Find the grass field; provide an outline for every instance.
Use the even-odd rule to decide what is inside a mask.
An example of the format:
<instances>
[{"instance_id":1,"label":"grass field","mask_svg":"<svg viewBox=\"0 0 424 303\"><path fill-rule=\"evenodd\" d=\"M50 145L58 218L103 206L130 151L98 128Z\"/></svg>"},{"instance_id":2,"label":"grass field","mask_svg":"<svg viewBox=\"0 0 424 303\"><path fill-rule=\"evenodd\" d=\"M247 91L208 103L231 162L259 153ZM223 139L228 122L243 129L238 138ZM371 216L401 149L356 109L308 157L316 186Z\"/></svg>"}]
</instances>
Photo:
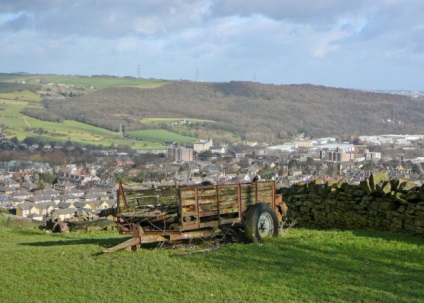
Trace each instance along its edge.
<instances>
[{"instance_id":1,"label":"grass field","mask_svg":"<svg viewBox=\"0 0 424 303\"><path fill-rule=\"evenodd\" d=\"M129 139L122 140L118 138L118 133L90 125L74 121L66 120L62 123L43 121L30 117L24 115L19 112L26 107L37 107L36 103L29 105L27 101L3 99L0 98L0 123L6 125L8 137L16 136L19 140L23 140L29 135L43 138L45 142L54 141L63 143L69 140L82 144L88 144L97 145L101 144L105 146L117 145L128 145L135 149L159 149L164 147L158 142L162 142L163 134L158 133L159 137L155 137L155 130L150 134L147 130L145 142L140 142L139 140ZM35 130L41 128L46 132L42 135L29 132L27 129ZM180 139L184 138L183 136L175 135Z\"/></svg>"},{"instance_id":2,"label":"grass field","mask_svg":"<svg viewBox=\"0 0 424 303\"><path fill-rule=\"evenodd\" d=\"M22 100L37 101L41 101L41 98L35 93L31 91L25 90L23 91L17 91L9 93L0 93L0 99L5 98L3 99Z\"/></svg>"},{"instance_id":3,"label":"grass field","mask_svg":"<svg viewBox=\"0 0 424 303\"><path fill-rule=\"evenodd\" d=\"M269 241L264 244L224 244L220 250L204 254L176 255L182 251L176 249L158 250L152 249L131 253L122 251L112 254L96 254L101 250L128 239L111 232L71 234L47 234L35 229L6 228L2 226L0 230L0 258L1 262L0 289L0 302L395 302L416 303L424 301L424 239L382 232L360 231L324 231L309 229L290 229L283 237Z\"/></svg>"},{"instance_id":4,"label":"grass field","mask_svg":"<svg viewBox=\"0 0 424 303\"><path fill-rule=\"evenodd\" d=\"M201 123L206 122L211 123L209 122L214 122L216 121L208 120L197 119L185 118L145 118L140 121L141 122L146 125L159 124L164 123L169 124L175 121L187 120L193 123L197 123L195 122Z\"/></svg>"},{"instance_id":5,"label":"grass field","mask_svg":"<svg viewBox=\"0 0 424 303\"><path fill-rule=\"evenodd\" d=\"M40 80L45 83L52 83L69 85L82 86L87 87L92 86L98 88L118 86L137 86L149 88L158 87L167 83L168 81L153 79L118 78L96 77L86 77L67 75L19 75L11 76L3 75L3 77L0 77L0 81L11 82L20 81L24 81L28 84L39 84Z\"/></svg>"},{"instance_id":6,"label":"grass field","mask_svg":"<svg viewBox=\"0 0 424 303\"><path fill-rule=\"evenodd\" d=\"M181 118L145 118L141 122L148 125L157 125L157 129L147 130L131 131L128 138L119 139L117 133L105 129L74 121L64 121L63 123L43 121L21 114L22 109L43 107L39 94L51 93L60 95L61 89L54 86L47 86L46 83L51 83L72 85L76 88L83 86L96 88L134 86L148 88L154 88L168 83L168 81L152 79L154 80L128 78L86 77L67 75L26 75L0 74L0 124L4 125L3 131L7 138L17 137L21 142L28 136L38 137L46 142L54 141L62 144L68 141L84 145L122 146L127 145L134 149L164 149L162 142L167 141L182 143L191 143L197 140L201 136L213 138L221 138L227 135L232 138L231 134L223 134L205 129L196 129L185 126L177 126L174 132L162 129L162 124L168 124ZM214 123L214 121L186 118L194 123ZM26 90L25 87L38 88L37 92ZM83 91L77 90L77 93L93 91L89 90ZM18 84L18 82L25 82L25 84Z\"/></svg>"},{"instance_id":7,"label":"grass field","mask_svg":"<svg viewBox=\"0 0 424 303\"><path fill-rule=\"evenodd\" d=\"M41 83L53 83L88 87L92 86L98 88L124 86L135 86L147 88L154 88L168 83L167 81L159 80L152 80L129 78L116 78L84 77L64 75L24 75L0 74L0 123L6 126L3 130L9 138L16 136L19 140L23 140L28 136L38 137L47 142L54 141L64 144L67 140L84 145L95 145L112 146L126 145L136 149L162 149L164 146L160 143L174 137L172 141L181 142L191 142L195 139L168 132L155 130L149 131L143 131L139 134L135 132L135 139L127 138L123 139L119 139L117 133L105 129L74 121L65 121L62 123L43 121L21 114L20 111L25 108L32 107L41 107L40 98L38 94L31 91L25 90L25 87L42 87ZM37 129L43 129L44 133L37 133ZM25 81L26 84L15 84L20 81ZM139 139L142 135L143 142Z\"/></svg>"},{"instance_id":8,"label":"grass field","mask_svg":"<svg viewBox=\"0 0 424 303\"><path fill-rule=\"evenodd\" d=\"M143 140L144 141L157 142L161 142L168 141L180 143L188 143L193 142L198 139L191 137L184 136L165 130L155 129L157 130L144 130L134 131L128 132L129 135L134 138L138 138Z\"/></svg>"}]
</instances>

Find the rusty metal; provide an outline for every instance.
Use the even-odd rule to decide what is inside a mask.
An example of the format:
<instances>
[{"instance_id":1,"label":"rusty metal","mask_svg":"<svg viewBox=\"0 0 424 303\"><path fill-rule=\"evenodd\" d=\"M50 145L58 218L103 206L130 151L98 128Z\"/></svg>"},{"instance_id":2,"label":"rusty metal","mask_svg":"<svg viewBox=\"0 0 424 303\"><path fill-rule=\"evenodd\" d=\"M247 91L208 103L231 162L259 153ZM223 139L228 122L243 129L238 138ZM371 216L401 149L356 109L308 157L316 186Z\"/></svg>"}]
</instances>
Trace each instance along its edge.
<instances>
[{"instance_id":1,"label":"rusty metal","mask_svg":"<svg viewBox=\"0 0 424 303\"><path fill-rule=\"evenodd\" d=\"M132 233L133 238L104 251L113 252L120 249L138 250L142 244L158 242L166 242L215 236L220 227L226 225L233 225L237 223L243 223L246 211L255 203L267 203L276 211L278 219L281 222L287 210L281 196L276 194L275 181L267 181L263 182L255 182L244 184L235 184L175 187L170 192L168 187L166 193L171 192L171 196L166 196L167 200L173 202L172 191L176 195L179 205L170 204L165 206L160 204L161 200L158 198L159 205L144 205L139 203L143 198L143 190L135 190L128 201L121 182L119 182L119 193L123 200L118 200L118 212L115 219L121 234ZM152 201L151 197L155 197L153 189L149 189L149 201ZM164 190L158 189L157 197L161 197ZM119 203L124 202L124 209Z\"/></svg>"},{"instance_id":2,"label":"rusty metal","mask_svg":"<svg viewBox=\"0 0 424 303\"><path fill-rule=\"evenodd\" d=\"M129 210L128 203L127 203L125 194L122 184L121 180L120 179L118 183L119 185L119 191L122 198L124 202L125 208L128 213Z\"/></svg>"}]
</instances>

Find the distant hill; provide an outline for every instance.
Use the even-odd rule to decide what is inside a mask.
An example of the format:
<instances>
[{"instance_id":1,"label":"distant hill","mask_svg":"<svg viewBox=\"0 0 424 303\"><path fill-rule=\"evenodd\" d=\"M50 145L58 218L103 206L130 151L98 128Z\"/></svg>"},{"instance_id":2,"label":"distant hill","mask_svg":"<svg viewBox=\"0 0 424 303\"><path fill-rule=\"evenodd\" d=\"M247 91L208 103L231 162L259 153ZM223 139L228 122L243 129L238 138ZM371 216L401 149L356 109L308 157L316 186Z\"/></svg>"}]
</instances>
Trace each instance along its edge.
<instances>
[{"instance_id":1,"label":"distant hill","mask_svg":"<svg viewBox=\"0 0 424 303\"><path fill-rule=\"evenodd\" d=\"M77 97L58 100L45 100L44 105L48 111L58 116L114 130L122 123L128 131L147 128L139 120L149 117L158 118L179 117L203 119L217 121L206 126L210 128L232 132L248 140L274 142L301 132L313 137L335 135L394 133L424 133L424 101L405 96L310 85L271 85L249 82L205 83L181 82L172 82L157 88L118 87L106 88ZM388 121L393 119L395 123Z\"/></svg>"}]
</instances>

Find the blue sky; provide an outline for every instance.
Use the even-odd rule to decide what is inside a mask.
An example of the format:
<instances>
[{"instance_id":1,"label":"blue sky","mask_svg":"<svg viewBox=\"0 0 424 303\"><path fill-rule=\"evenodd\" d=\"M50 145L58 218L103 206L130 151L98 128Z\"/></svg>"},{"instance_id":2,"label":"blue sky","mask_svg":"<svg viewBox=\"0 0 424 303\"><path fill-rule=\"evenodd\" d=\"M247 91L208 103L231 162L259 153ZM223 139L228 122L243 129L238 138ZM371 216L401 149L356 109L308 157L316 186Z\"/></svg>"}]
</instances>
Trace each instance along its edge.
<instances>
[{"instance_id":1,"label":"blue sky","mask_svg":"<svg viewBox=\"0 0 424 303\"><path fill-rule=\"evenodd\" d=\"M230 0L23 0L0 0L0 73L19 72L81 75L104 74L120 76L139 76L149 78L198 80L217 82L239 80L278 84L308 83L327 86L364 89L424 90L424 1L419 0Z\"/></svg>"}]
</instances>

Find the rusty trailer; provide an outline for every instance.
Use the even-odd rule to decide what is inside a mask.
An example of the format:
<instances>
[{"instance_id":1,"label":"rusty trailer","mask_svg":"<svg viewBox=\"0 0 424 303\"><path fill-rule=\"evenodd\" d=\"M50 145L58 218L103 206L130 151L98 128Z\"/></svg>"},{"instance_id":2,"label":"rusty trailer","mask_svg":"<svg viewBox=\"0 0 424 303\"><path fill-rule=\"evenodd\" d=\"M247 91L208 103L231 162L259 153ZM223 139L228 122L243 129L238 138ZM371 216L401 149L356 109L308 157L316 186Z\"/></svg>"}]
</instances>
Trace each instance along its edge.
<instances>
[{"instance_id":1,"label":"rusty trailer","mask_svg":"<svg viewBox=\"0 0 424 303\"><path fill-rule=\"evenodd\" d=\"M158 242L167 242L188 239L211 237L215 236L222 226L238 224L244 224L247 238L255 242L277 236L287 209L282 200L282 196L277 194L274 181L218 185L174 186L165 186L150 188L142 188L135 186L129 186L125 188L120 182L117 194L117 212L115 218L120 234L132 234L133 238L103 252L112 252L122 249L138 250L142 244Z\"/></svg>"}]
</instances>

